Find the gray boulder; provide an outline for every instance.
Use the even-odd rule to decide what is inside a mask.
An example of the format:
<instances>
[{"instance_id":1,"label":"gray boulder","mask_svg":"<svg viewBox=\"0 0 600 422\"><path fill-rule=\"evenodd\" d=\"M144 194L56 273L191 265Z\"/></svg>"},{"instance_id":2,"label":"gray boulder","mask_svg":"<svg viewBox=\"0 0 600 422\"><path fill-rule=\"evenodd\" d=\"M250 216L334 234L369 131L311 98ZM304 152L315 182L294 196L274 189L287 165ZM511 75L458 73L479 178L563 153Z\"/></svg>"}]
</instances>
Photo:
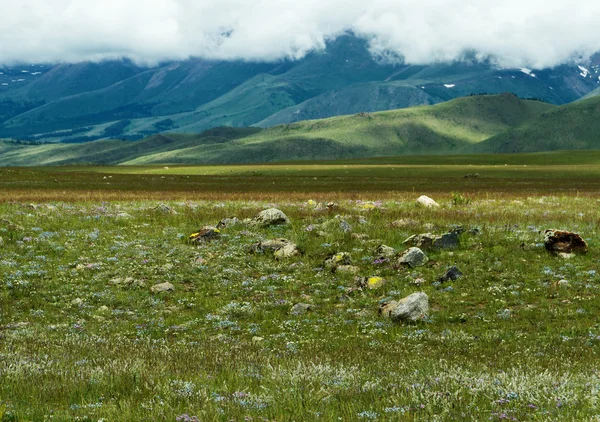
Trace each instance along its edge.
<instances>
[{"instance_id":1,"label":"gray boulder","mask_svg":"<svg viewBox=\"0 0 600 422\"><path fill-rule=\"evenodd\" d=\"M383 316L389 317L392 321L399 322L406 322L404 321L414 322L422 320L428 316L429 312L429 307L428 296L422 292L414 293L398 301L392 301L381 303L380 312Z\"/></svg>"},{"instance_id":2,"label":"gray boulder","mask_svg":"<svg viewBox=\"0 0 600 422\"><path fill-rule=\"evenodd\" d=\"M271 209L264 210L260 212L253 218L252 222L257 225L264 227L267 227L275 225L285 225L290 223L289 219L281 210L274 208L269 208Z\"/></svg>"},{"instance_id":3,"label":"gray boulder","mask_svg":"<svg viewBox=\"0 0 600 422\"><path fill-rule=\"evenodd\" d=\"M412 247L401 254L398 258L398 264L411 266L409 267L413 268L425 265L429 260L422 250L416 247Z\"/></svg>"},{"instance_id":4,"label":"gray boulder","mask_svg":"<svg viewBox=\"0 0 600 422\"><path fill-rule=\"evenodd\" d=\"M405 240L403 243L409 245L417 247L425 250L432 249L450 249L457 248L460 244L459 233L454 231L441 235L435 235L428 233L414 235Z\"/></svg>"}]
</instances>

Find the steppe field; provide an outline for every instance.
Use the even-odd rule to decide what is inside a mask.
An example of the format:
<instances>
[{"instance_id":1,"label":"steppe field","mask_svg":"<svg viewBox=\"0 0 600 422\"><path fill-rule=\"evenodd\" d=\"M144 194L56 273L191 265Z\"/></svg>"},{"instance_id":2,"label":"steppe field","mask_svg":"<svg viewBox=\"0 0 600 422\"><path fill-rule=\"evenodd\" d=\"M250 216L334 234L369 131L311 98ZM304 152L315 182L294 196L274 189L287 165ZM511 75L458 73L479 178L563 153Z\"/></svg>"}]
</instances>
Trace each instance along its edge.
<instances>
[{"instance_id":1,"label":"steppe field","mask_svg":"<svg viewBox=\"0 0 600 422\"><path fill-rule=\"evenodd\" d=\"M600 421L600 153L587 151L512 155L381 158L349 161L220 166L0 167L0 421L315 421ZM578 233L588 244L588 253L560 257L545 250L544 235L549 228ZM452 243L422 249L427 257L411 266L402 261L408 237L425 233L450 236ZM429 306L414 319L390 318L386 306L415 293L425 293ZM288 216L271 225L256 215L274 207ZM420 195L430 196L439 206L418 205ZM463 276L442 277L454 266Z\"/></svg>"}]
</instances>

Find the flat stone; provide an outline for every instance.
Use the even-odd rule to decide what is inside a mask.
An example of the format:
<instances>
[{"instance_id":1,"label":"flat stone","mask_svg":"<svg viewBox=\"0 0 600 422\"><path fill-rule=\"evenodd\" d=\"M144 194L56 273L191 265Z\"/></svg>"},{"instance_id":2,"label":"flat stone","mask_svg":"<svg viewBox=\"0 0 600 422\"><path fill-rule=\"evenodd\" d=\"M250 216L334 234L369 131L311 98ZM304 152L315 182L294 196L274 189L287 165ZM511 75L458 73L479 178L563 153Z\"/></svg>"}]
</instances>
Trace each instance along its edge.
<instances>
[{"instance_id":1,"label":"flat stone","mask_svg":"<svg viewBox=\"0 0 600 422\"><path fill-rule=\"evenodd\" d=\"M377 257L390 258L394 257L397 253L397 251L393 248L386 245L381 245L374 250L374 255Z\"/></svg>"}]
</instances>

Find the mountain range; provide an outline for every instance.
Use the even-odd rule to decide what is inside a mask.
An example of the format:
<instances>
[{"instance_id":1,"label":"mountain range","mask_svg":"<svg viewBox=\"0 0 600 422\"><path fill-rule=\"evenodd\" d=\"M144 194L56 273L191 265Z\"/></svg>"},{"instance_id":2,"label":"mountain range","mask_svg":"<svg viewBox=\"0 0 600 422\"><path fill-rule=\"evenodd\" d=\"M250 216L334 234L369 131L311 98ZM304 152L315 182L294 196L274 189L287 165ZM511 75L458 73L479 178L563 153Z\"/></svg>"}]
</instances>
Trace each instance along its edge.
<instances>
[{"instance_id":1,"label":"mountain range","mask_svg":"<svg viewBox=\"0 0 600 422\"><path fill-rule=\"evenodd\" d=\"M475 94L512 93L521 98L535 99L548 104L561 105L600 94L600 54L588 61L563 65L550 69L510 69L497 67L492 62L475 60L475 55L466 54L459 62L412 65L375 56L370 52L366 41L350 33L329 42L324 50L311 53L302 59L273 62L211 61L200 59L164 63L153 67L144 67L127 60L96 63L15 66L0 68L0 137L46 143L76 143L111 139L138 140L155 134L177 132L191 136L165 135L169 140L173 137L200 139L197 133L224 126L266 128L310 120L436 104ZM468 134L469 142L497 134L485 129L477 136ZM401 151L426 152L430 147L411 144ZM284 130L280 128L261 132L252 136L265 136ZM218 160L216 153L203 161ZM331 144L331 155L339 147ZM101 162L120 162L102 158ZM510 125L523 123L506 120ZM391 147L383 153L397 151Z\"/></svg>"}]
</instances>

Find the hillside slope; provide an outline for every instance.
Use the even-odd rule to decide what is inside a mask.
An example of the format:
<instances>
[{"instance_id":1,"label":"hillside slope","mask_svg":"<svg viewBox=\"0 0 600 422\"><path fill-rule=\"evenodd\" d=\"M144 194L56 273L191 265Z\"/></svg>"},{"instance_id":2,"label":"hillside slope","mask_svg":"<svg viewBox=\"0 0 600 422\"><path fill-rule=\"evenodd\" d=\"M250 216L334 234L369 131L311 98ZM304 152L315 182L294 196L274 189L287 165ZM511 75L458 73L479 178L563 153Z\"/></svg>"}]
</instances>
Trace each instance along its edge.
<instances>
[{"instance_id":1,"label":"hillside slope","mask_svg":"<svg viewBox=\"0 0 600 422\"><path fill-rule=\"evenodd\" d=\"M427 106L368 114L367 113L277 126L234 141L219 145L203 145L145 155L122 163L128 164L185 163L228 163L276 161L298 159L332 159L392 155L421 154L442 154L452 152L518 125L539 114L549 110L555 106L535 101L524 101L510 94L489 96L472 96L433 106Z\"/></svg>"},{"instance_id":2,"label":"hillside slope","mask_svg":"<svg viewBox=\"0 0 600 422\"><path fill-rule=\"evenodd\" d=\"M490 138L483 142L466 148L465 151L480 153L504 153L567 150L600 149L600 96L588 98L588 99L559 107L541 114L533 119Z\"/></svg>"}]
</instances>

